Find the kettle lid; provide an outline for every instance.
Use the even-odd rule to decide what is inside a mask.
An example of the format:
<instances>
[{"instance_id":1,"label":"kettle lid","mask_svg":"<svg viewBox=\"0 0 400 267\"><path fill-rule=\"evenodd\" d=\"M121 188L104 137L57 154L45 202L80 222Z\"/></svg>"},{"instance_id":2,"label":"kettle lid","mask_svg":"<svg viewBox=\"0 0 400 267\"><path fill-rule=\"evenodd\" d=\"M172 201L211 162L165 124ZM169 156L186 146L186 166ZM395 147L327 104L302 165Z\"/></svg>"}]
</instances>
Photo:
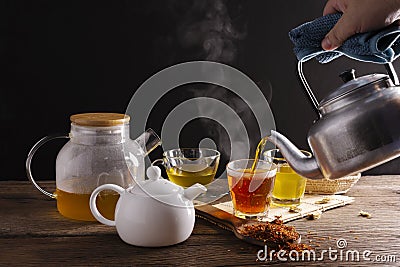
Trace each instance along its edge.
<instances>
[{"instance_id":1,"label":"kettle lid","mask_svg":"<svg viewBox=\"0 0 400 267\"><path fill-rule=\"evenodd\" d=\"M333 90L321 101L319 105L319 109L324 113L325 107L346 97L350 95L355 96L363 96L368 93L370 89L374 91L381 88L385 88L389 87L393 85L388 75L382 74L371 74L355 78L355 69L345 71L339 75L345 83L341 86Z\"/></svg>"},{"instance_id":2,"label":"kettle lid","mask_svg":"<svg viewBox=\"0 0 400 267\"><path fill-rule=\"evenodd\" d=\"M156 166L150 166L146 172L147 176L149 179L144 181L138 182L136 186L132 187L129 191L134 194L144 195L145 194L152 196L157 196L174 194L179 192L183 190L183 188L173 183L168 180L161 177L161 169Z\"/></svg>"}]
</instances>

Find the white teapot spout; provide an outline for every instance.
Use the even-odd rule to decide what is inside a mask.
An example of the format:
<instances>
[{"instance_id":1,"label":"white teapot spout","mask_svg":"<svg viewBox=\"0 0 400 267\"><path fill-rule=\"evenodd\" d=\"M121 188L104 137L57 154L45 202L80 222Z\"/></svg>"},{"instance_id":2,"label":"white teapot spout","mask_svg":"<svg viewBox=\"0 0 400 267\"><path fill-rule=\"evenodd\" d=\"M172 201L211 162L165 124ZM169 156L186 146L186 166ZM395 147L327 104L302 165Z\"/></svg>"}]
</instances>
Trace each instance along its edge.
<instances>
[{"instance_id":1,"label":"white teapot spout","mask_svg":"<svg viewBox=\"0 0 400 267\"><path fill-rule=\"evenodd\" d=\"M205 186L198 183L195 184L184 190L184 197L191 201L192 201L201 194L206 192L207 190L207 188Z\"/></svg>"}]
</instances>

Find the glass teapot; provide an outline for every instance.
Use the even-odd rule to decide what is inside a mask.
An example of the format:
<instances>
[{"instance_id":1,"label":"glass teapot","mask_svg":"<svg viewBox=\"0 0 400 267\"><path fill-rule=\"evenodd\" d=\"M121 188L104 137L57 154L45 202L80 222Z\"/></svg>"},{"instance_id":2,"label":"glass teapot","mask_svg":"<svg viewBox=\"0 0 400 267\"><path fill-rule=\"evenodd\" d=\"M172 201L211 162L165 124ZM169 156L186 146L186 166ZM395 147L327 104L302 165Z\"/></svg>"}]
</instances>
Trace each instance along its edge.
<instances>
[{"instance_id":1,"label":"glass teapot","mask_svg":"<svg viewBox=\"0 0 400 267\"><path fill-rule=\"evenodd\" d=\"M78 220L95 221L89 207L89 199L92 191L100 185L112 183L125 188L132 186L137 181L143 181L145 177L145 168L144 157L161 143L160 139L151 128L146 131L135 140L129 139L129 115L114 113L85 113L70 116L71 130L69 135L57 135L44 137L33 146L28 155L26 162L26 169L28 178L39 191L48 196L57 200L57 209L63 216ZM32 175L31 168L31 162L35 152L45 143L56 138L68 138L69 140L58 153L56 161L56 193L47 192L37 184ZM106 217L113 219L114 211L119 195L107 192L102 192L97 201L100 212Z\"/></svg>"}]
</instances>

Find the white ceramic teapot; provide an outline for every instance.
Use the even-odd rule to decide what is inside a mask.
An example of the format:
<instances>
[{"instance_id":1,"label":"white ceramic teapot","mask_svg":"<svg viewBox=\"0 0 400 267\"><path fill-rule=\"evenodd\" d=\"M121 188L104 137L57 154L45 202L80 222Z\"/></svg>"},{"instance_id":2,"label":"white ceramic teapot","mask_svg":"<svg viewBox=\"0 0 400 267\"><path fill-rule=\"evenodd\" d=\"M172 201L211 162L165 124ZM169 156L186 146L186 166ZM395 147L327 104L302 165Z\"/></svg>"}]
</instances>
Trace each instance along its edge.
<instances>
[{"instance_id":1,"label":"white ceramic teapot","mask_svg":"<svg viewBox=\"0 0 400 267\"><path fill-rule=\"evenodd\" d=\"M116 226L117 231L122 240L129 244L146 247L156 247L172 245L185 241L190 235L194 227L195 219L195 212L192 200L208 190L202 185L197 183L190 187L185 189L161 177L161 170L156 166L152 166L148 168L146 173L149 179L138 183L131 187L126 189L114 184L107 184L100 186L93 191L90 198L90 208L94 217L101 223L112 226ZM102 216L99 212L96 205L96 198L102 190L112 190L118 192L120 196L115 209L115 221L109 220Z\"/></svg>"}]
</instances>

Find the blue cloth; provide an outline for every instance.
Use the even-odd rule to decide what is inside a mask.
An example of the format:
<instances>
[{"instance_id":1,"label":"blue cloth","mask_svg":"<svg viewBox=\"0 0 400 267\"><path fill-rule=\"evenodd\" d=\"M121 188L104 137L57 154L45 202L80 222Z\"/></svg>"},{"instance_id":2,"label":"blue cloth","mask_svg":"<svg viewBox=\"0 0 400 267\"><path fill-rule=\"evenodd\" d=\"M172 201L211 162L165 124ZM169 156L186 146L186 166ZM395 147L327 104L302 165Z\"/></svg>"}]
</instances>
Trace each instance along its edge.
<instances>
[{"instance_id":1,"label":"blue cloth","mask_svg":"<svg viewBox=\"0 0 400 267\"><path fill-rule=\"evenodd\" d=\"M382 64L391 62L399 56L400 52L400 27L396 25L392 25L378 31L356 34L352 36L344 42L342 46L333 51L324 51L321 46L321 42L325 36L334 26L341 16L341 14L331 14L315 19L314 21L308 22L297 27L289 32L289 37L294 44L294 53L299 61L306 61L315 57L321 63L327 63L343 55L361 61L378 63Z\"/></svg>"}]
</instances>

